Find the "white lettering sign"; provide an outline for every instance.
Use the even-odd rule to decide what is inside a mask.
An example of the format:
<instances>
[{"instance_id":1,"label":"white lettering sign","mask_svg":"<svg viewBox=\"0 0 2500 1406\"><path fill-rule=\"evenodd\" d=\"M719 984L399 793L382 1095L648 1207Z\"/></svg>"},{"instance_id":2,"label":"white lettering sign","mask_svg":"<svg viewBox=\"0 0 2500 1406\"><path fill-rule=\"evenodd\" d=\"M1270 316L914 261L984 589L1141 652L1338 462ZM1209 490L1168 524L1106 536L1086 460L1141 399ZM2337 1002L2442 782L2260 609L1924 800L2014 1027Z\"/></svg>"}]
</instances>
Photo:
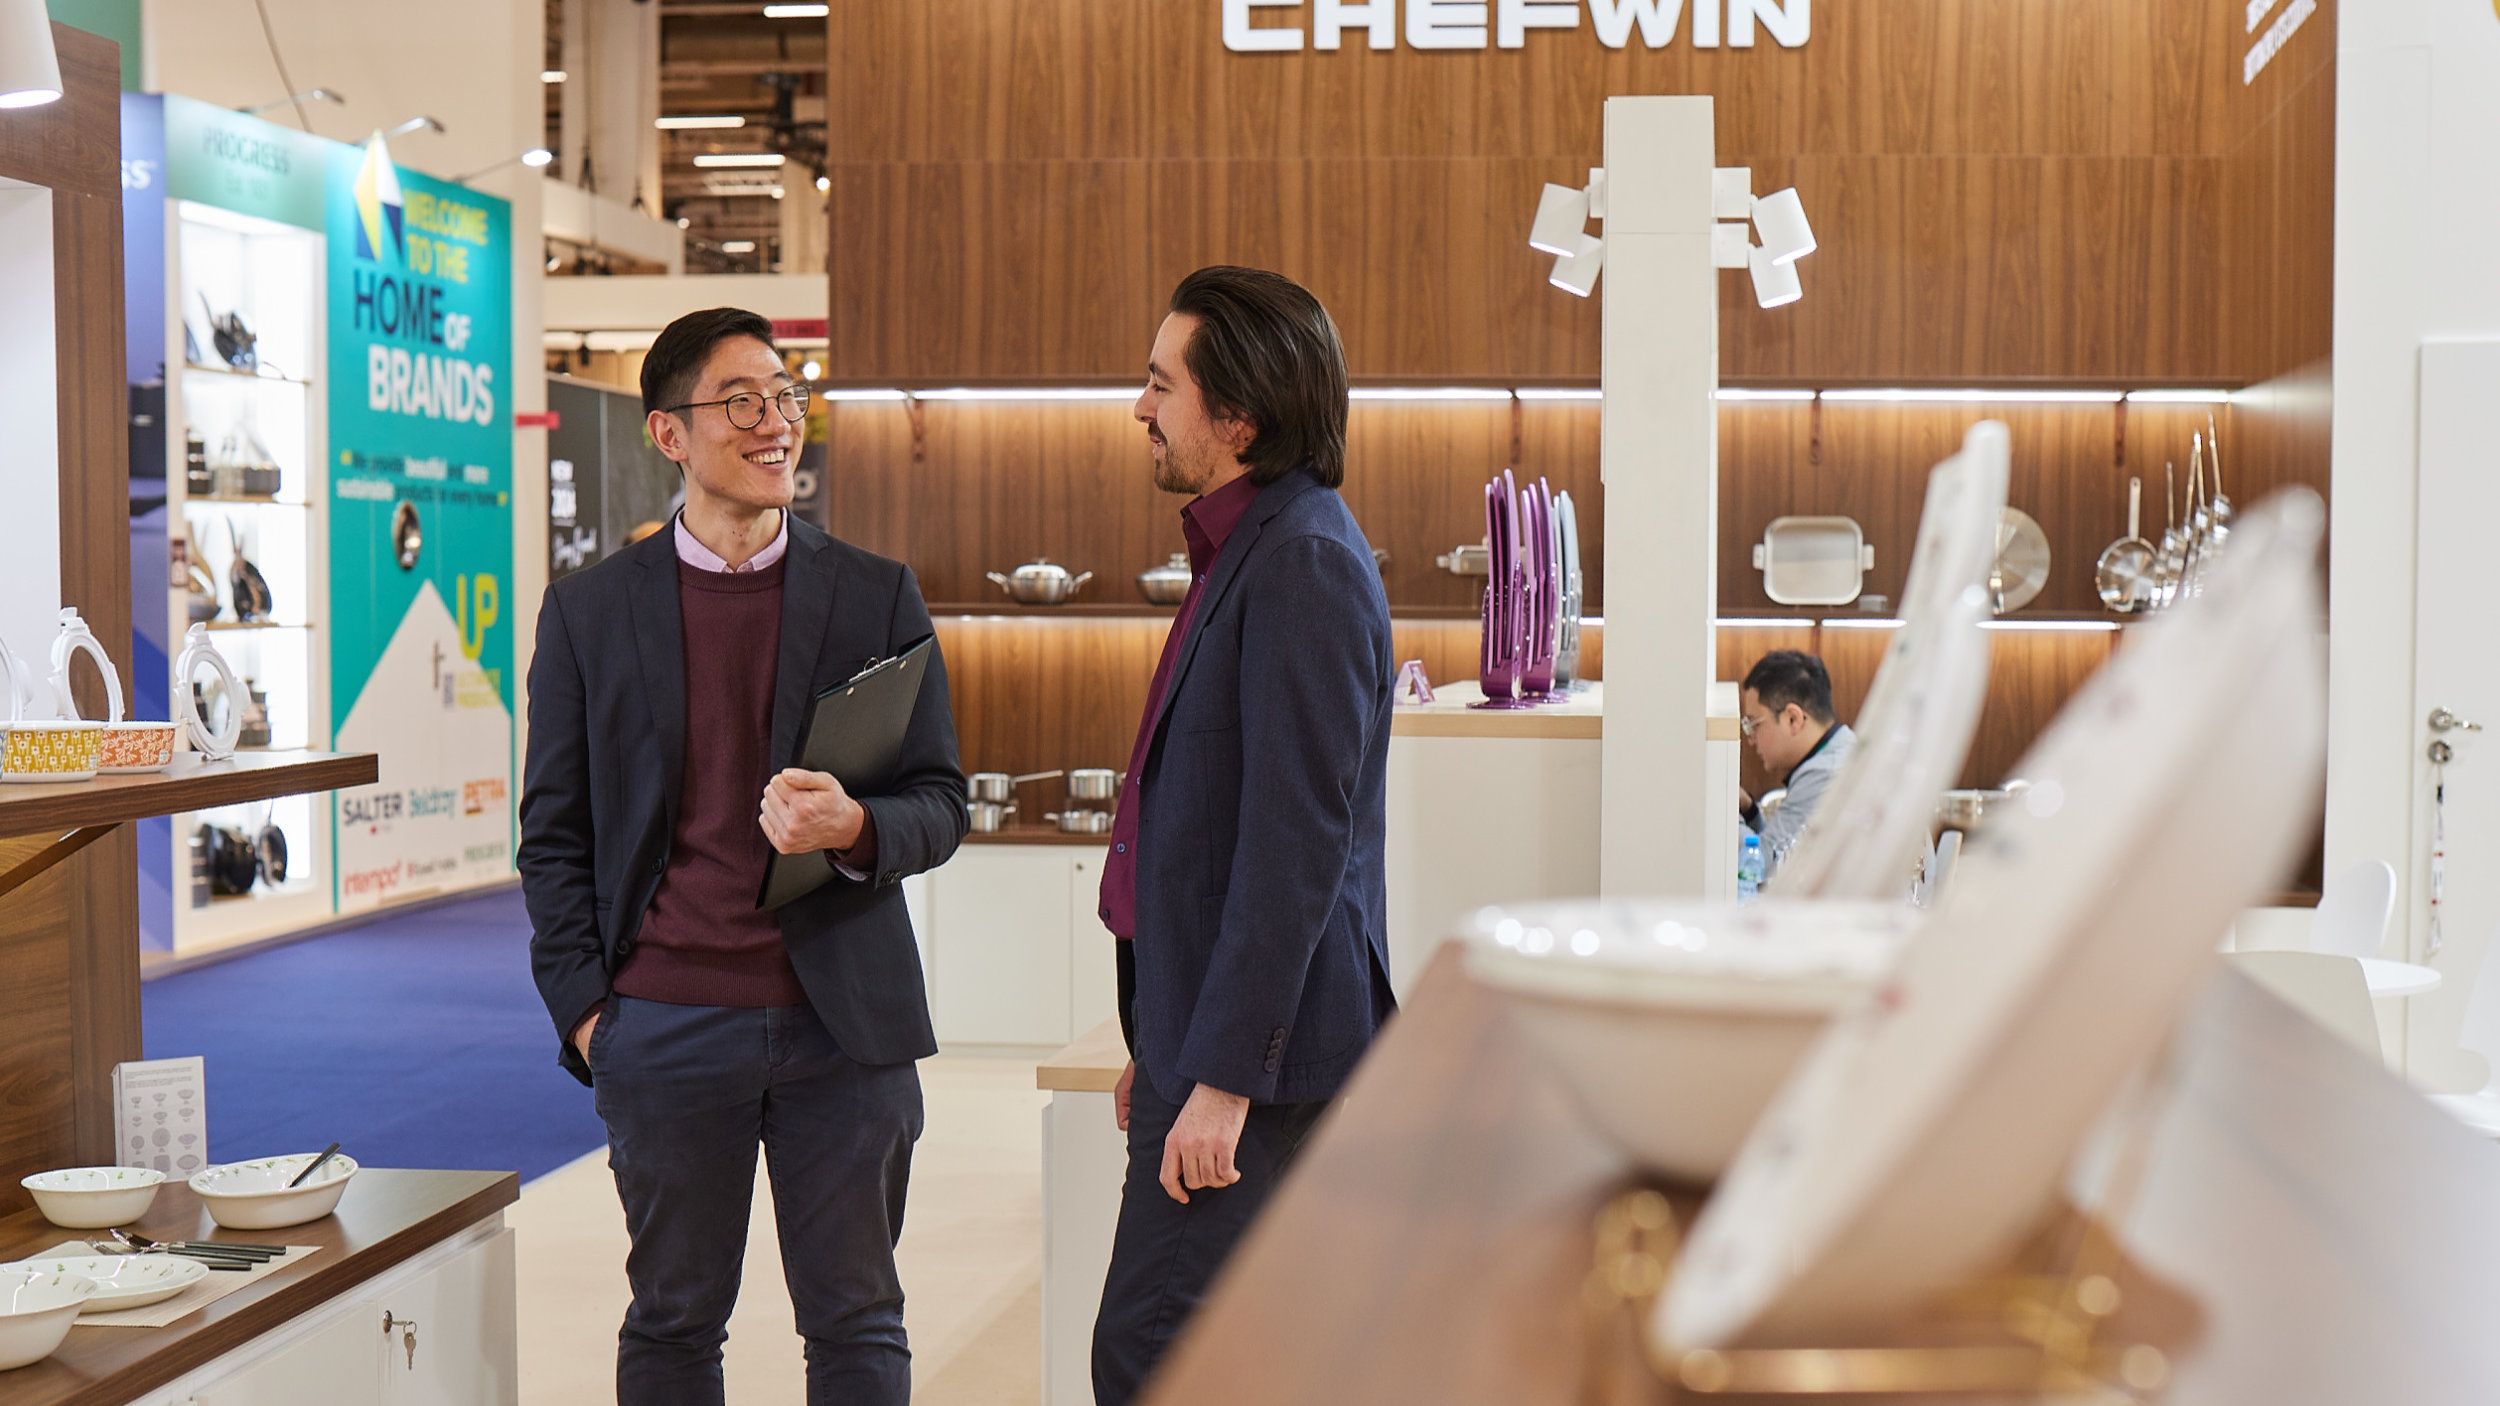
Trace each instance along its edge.
<instances>
[{"instance_id":1,"label":"white lettering sign","mask_svg":"<svg viewBox=\"0 0 2500 1406\"><path fill-rule=\"evenodd\" d=\"M1626 49L1636 27L1645 48L1668 47L1684 14L1687 0L1404 0L1404 36L1407 47L1420 50L1520 49L1526 47L1528 30L1580 28L1584 7L1598 42L1611 49ZM1361 33L1370 49L1389 50L1397 45L1399 0L1221 0L1223 40L1228 51L1256 53L1299 52L1305 47L1305 30L1298 26L1253 24L1254 13L1263 9L1289 9L1297 20L1308 5L1310 13L1309 48L1338 52L1348 31ZM1758 26L1782 48L1803 47L1811 33L1811 0L1691 0L1691 44L1712 49L1722 44L1722 4L1725 8L1725 44L1739 48L1755 47ZM2262 14L2255 6L2274 0L2251 0L2251 14Z\"/></svg>"}]
</instances>

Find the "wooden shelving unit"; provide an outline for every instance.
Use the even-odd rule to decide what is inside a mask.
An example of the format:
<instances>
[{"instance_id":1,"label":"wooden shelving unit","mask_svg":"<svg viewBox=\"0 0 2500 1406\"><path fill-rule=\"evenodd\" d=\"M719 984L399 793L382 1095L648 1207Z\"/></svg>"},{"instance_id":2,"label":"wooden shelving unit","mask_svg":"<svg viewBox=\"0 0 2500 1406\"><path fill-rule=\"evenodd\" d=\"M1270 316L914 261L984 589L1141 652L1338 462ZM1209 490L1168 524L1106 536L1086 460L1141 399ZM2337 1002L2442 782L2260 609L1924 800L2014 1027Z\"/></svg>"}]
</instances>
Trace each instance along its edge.
<instances>
[{"instance_id":1,"label":"wooden shelving unit","mask_svg":"<svg viewBox=\"0 0 2500 1406\"><path fill-rule=\"evenodd\" d=\"M376 783L379 760L372 754L345 754L296 750L239 753L226 761L210 762L195 753L178 754L167 772L136 775L102 775L89 782L0 786L0 837L116 825L129 820Z\"/></svg>"}]
</instances>

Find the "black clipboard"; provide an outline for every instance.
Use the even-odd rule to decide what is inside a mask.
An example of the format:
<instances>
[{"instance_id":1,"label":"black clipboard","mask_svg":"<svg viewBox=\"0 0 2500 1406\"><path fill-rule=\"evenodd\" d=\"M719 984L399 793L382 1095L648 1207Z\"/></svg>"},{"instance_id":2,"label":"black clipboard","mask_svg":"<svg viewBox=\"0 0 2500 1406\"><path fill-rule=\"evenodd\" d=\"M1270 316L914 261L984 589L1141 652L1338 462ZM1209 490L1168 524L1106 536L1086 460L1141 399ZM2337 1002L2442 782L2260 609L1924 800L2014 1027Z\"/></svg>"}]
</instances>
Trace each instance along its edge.
<instances>
[{"instance_id":1,"label":"black clipboard","mask_svg":"<svg viewBox=\"0 0 2500 1406\"><path fill-rule=\"evenodd\" d=\"M893 657L873 663L848 680L818 693L802 722L793 765L833 775L854 798L880 794L894 778L935 641L929 635ZM789 855L776 852L770 855L756 907L772 910L818 888L836 876L832 861L824 852Z\"/></svg>"}]
</instances>

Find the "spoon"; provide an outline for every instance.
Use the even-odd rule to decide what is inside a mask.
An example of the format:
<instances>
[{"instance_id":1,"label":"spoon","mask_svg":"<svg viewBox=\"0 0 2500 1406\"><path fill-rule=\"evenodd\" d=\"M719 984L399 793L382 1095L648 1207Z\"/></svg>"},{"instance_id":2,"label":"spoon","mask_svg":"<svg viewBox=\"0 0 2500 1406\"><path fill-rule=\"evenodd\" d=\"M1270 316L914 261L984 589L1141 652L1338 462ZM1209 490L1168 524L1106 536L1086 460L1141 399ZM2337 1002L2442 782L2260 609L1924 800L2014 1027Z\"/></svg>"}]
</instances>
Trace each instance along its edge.
<instances>
[{"instance_id":1,"label":"spoon","mask_svg":"<svg viewBox=\"0 0 2500 1406\"><path fill-rule=\"evenodd\" d=\"M300 1186L321 1166L337 1153L341 1144L335 1141L327 1147L287 1184L289 1189Z\"/></svg>"}]
</instances>

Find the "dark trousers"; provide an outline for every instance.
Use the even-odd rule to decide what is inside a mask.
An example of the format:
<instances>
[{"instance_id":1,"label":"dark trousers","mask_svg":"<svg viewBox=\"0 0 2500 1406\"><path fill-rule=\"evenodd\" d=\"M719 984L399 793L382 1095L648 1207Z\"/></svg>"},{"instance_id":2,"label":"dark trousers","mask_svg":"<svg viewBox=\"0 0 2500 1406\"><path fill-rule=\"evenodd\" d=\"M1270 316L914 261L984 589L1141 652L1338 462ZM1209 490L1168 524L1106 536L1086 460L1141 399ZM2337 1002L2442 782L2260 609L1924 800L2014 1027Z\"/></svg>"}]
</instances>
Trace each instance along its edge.
<instances>
[{"instance_id":1,"label":"dark trousers","mask_svg":"<svg viewBox=\"0 0 2500 1406\"><path fill-rule=\"evenodd\" d=\"M785 1272L806 1354L809 1406L909 1406L910 1365L893 1250L902 1228L911 1149L924 1124L916 1066L864 1066L845 1057L811 1007L748 1009L688 1006L612 997L589 1042L597 1109L609 1129L609 1152L632 1243L626 1267L634 1296L619 1337L618 1406L723 1402L722 1347L740 1283L759 1142L766 1156Z\"/></svg>"},{"instance_id":2,"label":"dark trousers","mask_svg":"<svg viewBox=\"0 0 2500 1406\"><path fill-rule=\"evenodd\" d=\"M1112 1255L1093 1340L1092 1367L1097 1406L1123 1406L1137 1396L1231 1251L1281 1179L1297 1149L1328 1104L1253 1105L1234 1156L1241 1180L1228 1187L1191 1191L1187 1206L1173 1200L1160 1182L1164 1142L1181 1109L1157 1093L1142 1067L1133 1082L1128 1137L1128 1164Z\"/></svg>"}]
</instances>

